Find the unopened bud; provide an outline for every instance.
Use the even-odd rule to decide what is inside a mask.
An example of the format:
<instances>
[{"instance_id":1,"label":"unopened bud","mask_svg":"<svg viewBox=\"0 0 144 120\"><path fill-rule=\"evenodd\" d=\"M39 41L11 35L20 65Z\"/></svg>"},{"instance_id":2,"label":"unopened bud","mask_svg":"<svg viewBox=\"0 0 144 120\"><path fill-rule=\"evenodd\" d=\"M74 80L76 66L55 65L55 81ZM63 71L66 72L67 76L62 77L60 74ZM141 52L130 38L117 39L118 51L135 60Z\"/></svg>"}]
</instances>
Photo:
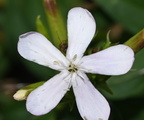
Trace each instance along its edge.
<instances>
[{"instance_id":1,"label":"unopened bud","mask_svg":"<svg viewBox=\"0 0 144 120\"><path fill-rule=\"evenodd\" d=\"M19 90L13 95L14 99L19 101L26 100L26 99L30 92L29 90L19 89L21 90Z\"/></svg>"},{"instance_id":2,"label":"unopened bud","mask_svg":"<svg viewBox=\"0 0 144 120\"><path fill-rule=\"evenodd\" d=\"M56 0L43 0L44 5L45 9L45 11L47 18L49 29L49 30L51 34L51 39L49 39L59 50L60 48L60 44L64 42L66 40L67 40L66 24L67 23L65 23L60 10L58 7Z\"/></svg>"},{"instance_id":3,"label":"unopened bud","mask_svg":"<svg viewBox=\"0 0 144 120\"><path fill-rule=\"evenodd\" d=\"M24 87L25 88L23 88L19 90L13 95L14 99L19 101L26 100L26 99L31 92L35 89L40 86L45 82L43 81L35 83L34 83Z\"/></svg>"}]
</instances>

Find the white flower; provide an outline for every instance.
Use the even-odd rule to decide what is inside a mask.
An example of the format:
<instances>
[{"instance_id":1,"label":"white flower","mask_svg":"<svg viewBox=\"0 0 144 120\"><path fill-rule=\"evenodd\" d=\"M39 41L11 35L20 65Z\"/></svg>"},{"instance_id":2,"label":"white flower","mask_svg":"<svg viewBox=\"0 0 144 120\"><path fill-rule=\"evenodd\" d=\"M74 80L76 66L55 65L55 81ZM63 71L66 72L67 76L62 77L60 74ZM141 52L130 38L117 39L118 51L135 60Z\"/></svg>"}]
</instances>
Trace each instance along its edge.
<instances>
[{"instance_id":1,"label":"white flower","mask_svg":"<svg viewBox=\"0 0 144 120\"><path fill-rule=\"evenodd\" d=\"M90 12L82 8L78 7L70 10L68 14L68 27L67 25L68 33L68 48L66 53L66 57L55 47L41 34L36 32L31 32L24 34L19 37L18 47L18 51L24 58L37 63L51 68L60 71L60 73L56 75L39 87L30 93L27 99L26 103L26 107L29 112L35 115L42 115L47 113L53 109L60 101L68 90L72 86L76 100L77 106L81 116L85 120L108 120L110 112L110 108L108 103L102 95L91 83L85 73L91 73L109 75L117 75L124 74L129 71L133 63L134 59L134 54L131 48L127 46L123 45L117 45L106 49L96 53L90 55L84 56L83 55L87 47L91 41L95 33L96 25L95 21L93 17Z\"/></svg>"}]
</instances>

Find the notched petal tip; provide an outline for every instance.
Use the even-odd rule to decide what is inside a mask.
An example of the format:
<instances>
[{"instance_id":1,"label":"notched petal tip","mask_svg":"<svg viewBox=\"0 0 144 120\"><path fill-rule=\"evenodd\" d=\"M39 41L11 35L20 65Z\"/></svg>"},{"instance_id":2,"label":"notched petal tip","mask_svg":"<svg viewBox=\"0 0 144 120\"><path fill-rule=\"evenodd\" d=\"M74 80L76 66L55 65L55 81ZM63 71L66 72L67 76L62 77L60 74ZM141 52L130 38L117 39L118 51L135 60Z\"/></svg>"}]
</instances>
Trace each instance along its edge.
<instances>
[{"instance_id":1,"label":"notched petal tip","mask_svg":"<svg viewBox=\"0 0 144 120\"><path fill-rule=\"evenodd\" d=\"M39 34L39 33L32 31L30 32L28 32L23 34L19 36L19 39L28 37L29 35L34 34Z\"/></svg>"},{"instance_id":2,"label":"notched petal tip","mask_svg":"<svg viewBox=\"0 0 144 120\"><path fill-rule=\"evenodd\" d=\"M86 9L85 9L90 18L92 19L94 23L96 22L94 18L90 12Z\"/></svg>"}]
</instances>

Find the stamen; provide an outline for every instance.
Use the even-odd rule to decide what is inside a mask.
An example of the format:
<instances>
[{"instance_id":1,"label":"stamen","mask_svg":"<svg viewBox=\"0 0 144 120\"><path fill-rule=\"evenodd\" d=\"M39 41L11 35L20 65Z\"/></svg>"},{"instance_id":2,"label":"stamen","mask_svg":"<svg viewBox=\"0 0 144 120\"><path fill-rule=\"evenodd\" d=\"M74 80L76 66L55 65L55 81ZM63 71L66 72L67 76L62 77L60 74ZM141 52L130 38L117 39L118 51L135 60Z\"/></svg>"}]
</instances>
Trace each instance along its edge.
<instances>
[{"instance_id":1,"label":"stamen","mask_svg":"<svg viewBox=\"0 0 144 120\"><path fill-rule=\"evenodd\" d=\"M84 115L84 120L89 120L85 117Z\"/></svg>"},{"instance_id":2,"label":"stamen","mask_svg":"<svg viewBox=\"0 0 144 120\"><path fill-rule=\"evenodd\" d=\"M70 64L68 70L70 72L76 72L78 70L76 66L74 64Z\"/></svg>"},{"instance_id":3,"label":"stamen","mask_svg":"<svg viewBox=\"0 0 144 120\"><path fill-rule=\"evenodd\" d=\"M63 68L66 68L65 64L63 62L59 61L53 61L54 66L55 65L58 65Z\"/></svg>"},{"instance_id":4,"label":"stamen","mask_svg":"<svg viewBox=\"0 0 144 120\"><path fill-rule=\"evenodd\" d=\"M99 118L99 120L104 120L101 118Z\"/></svg>"},{"instance_id":5,"label":"stamen","mask_svg":"<svg viewBox=\"0 0 144 120\"><path fill-rule=\"evenodd\" d=\"M71 85L71 78L72 80L71 74L69 74L64 78L63 78L66 83L68 84L68 88L64 90L69 91L70 91Z\"/></svg>"},{"instance_id":6,"label":"stamen","mask_svg":"<svg viewBox=\"0 0 144 120\"><path fill-rule=\"evenodd\" d=\"M64 90L66 91L70 91L70 88L66 89Z\"/></svg>"},{"instance_id":7,"label":"stamen","mask_svg":"<svg viewBox=\"0 0 144 120\"><path fill-rule=\"evenodd\" d=\"M72 60L75 61L77 58L77 54L75 54Z\"/></svg>"},{"instance_id":8,"label":"stamen","mask_svg":"<svg viewBox=\"0 0 144 120\"><path fill-rule=\"evenodd\" d=\"M60 64L59 61L53 61L54 66L55 65L59 65Z\"/></svg>"}]
</instances>

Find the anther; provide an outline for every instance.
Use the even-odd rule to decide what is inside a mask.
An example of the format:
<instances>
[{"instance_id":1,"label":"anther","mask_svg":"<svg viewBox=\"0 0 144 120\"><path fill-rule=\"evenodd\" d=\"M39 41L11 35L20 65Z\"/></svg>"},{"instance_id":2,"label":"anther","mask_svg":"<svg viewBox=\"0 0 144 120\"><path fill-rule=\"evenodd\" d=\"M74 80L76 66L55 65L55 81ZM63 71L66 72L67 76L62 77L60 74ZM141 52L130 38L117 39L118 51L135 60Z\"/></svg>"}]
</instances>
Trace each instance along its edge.
<instances>
[{"instance_id":1,"label":"anther","mask_svg":"<svg viewBox=\"0 0 144 120\"><path fill-rule=\"evenodd\" d=\"M73 58L73 60L74 62L77 58L77 54L75 54Z\"/></svg>"}]
</instances>

